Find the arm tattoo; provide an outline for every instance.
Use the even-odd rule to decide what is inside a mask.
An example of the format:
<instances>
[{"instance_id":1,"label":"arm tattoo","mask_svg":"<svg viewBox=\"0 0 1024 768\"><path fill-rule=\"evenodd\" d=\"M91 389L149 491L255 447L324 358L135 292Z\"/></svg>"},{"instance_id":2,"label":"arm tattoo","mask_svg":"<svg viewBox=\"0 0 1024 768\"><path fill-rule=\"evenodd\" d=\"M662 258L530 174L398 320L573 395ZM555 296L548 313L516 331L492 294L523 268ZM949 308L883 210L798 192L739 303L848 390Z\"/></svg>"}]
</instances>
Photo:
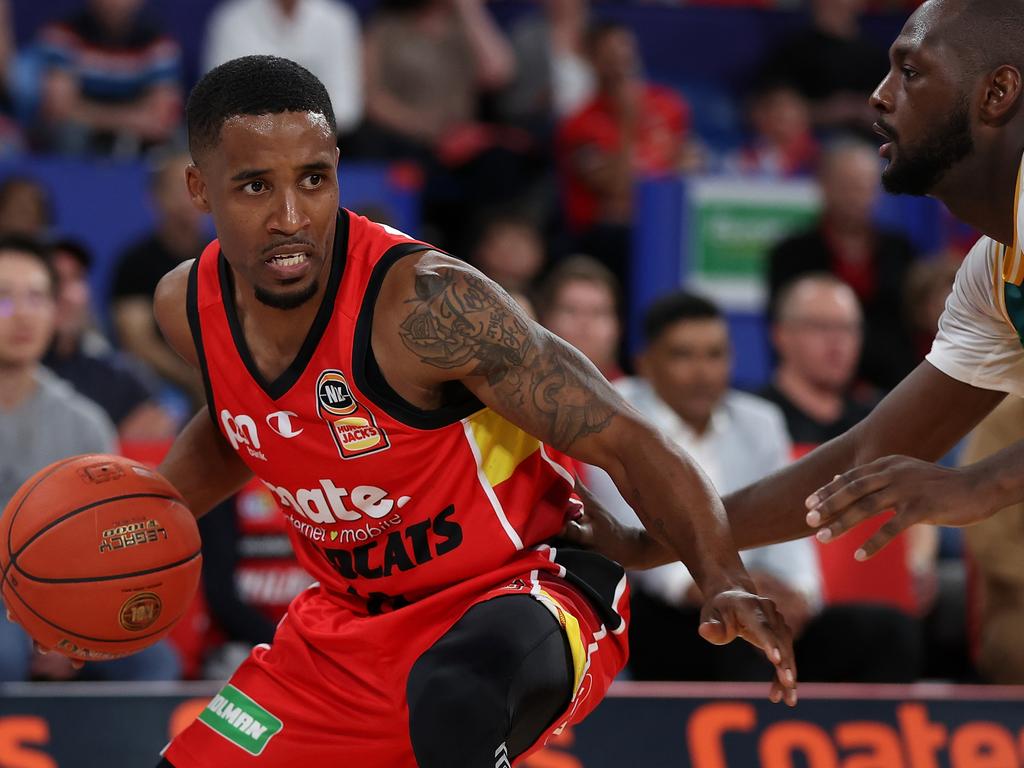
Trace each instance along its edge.
<instances>
[{"instance_id":1,"label":"arm tattoo","mask_svg":"<svg viewBox=\"0 0 1024 768\"><path fill-rule=\"evenodd\" d=\"M469 375L484 377L503 405L526 418L539 437L559 450L566 450L581 436L602 431L610 422L616 410L601 395L606 384L591 366L581 361L579 355L560 343L545 343L525 321L510 296L474 274L458 274L453 269L440 268L430 273L415 276L415 298L408 301L414 308L401 324L400 335L404 344L425 363L448 370L473 365Z\"/></svg>"}]
</instances>

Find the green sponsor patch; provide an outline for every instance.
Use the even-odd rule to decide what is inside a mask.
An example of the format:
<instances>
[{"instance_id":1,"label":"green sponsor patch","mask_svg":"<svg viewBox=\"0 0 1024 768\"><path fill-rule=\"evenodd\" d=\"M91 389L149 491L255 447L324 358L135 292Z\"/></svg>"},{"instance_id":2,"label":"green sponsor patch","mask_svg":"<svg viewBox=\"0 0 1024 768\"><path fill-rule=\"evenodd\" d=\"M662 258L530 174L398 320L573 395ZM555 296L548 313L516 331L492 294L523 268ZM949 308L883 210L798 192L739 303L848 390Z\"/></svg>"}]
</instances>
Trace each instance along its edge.
<instances>
[{"instance_id":1,"label":"green sponsor patch","mask_svg":"<svg viewBox=\"0 0 1024 768\"><path fill-rule=\"evenodd\" d=\"M281 721L232 685L226 685L211 701L199 716L199 720L228 740L254 756L260 755L272 737L282 729L283 725Z\"/></svg>"}]
</instances>

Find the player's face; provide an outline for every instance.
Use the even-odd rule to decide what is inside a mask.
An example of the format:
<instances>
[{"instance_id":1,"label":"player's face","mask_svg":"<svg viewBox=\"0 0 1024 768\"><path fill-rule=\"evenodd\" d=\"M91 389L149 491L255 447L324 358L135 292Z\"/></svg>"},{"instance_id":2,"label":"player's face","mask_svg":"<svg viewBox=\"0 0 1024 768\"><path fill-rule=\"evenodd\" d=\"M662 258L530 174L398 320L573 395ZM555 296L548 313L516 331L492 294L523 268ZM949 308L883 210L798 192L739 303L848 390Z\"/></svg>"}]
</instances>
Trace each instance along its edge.
<instances>
[{"instance_id":1,"label":"player's face","mask_svg":"<svg viewBox=\"0 0 1024 768\"><path fill-rule=\"evenodd\" d=\"M336 138L325 118L318 113L286 112L278 114L234 117L224 122L217 145L200 158L199 166L187 170L189 189L196 207L212 214L222 251L237 277L253 287L257 300L279 309L291 309L302 305L315 296L328 271L339 203Z\"/></svg>"},{"instance_id":2,"label":"player's face","mask_svg":"<svg viewBox=\"0 0 1024 768\"><path fill-rule=\"evenodd\" d=\"M712 318L679 321L665 329L643 354L640 367L642 375L649 380L658 396L688 423L698 426L706 423L726 393L731 371L731 349L725 320Z\"/></svg>"},{"instance_id":3,"label":"player's face","mask_svg":"<svg viewBox=\"0 0 1024 768\"><path fill-rule=\"evenodd\" d=\"M18 368L37 363L43 356L52 337L55 319L55 304L50 274L43 265L30 256L11 251L0 251L0 368Z\"/></svg>"},{"instance_id":4,"label":"player's face","mask_svg":"<svg viewBox=\"0 0 1024 768\"><path fill-rule=\"evenodd\" d=\"M882 175L883 184L890 192L917 195L933 194L950 169L970 154L974 148L968 95L950 63L956 60L956 54L929 33L935 26L941 9L935 3L923 5L911 17L890 50L890 71L872 95L870 101L879 113L875 128L884 141L879 153L889 161Z\"/></svg>"},{"instance_id":5,"label":"player's face","mask_svg":"<svg viewBox=\"0 0 1024 768\"><path fill-rule=\"evenodd\" d=\"M860 356L862 338L861 315L858 303L852 291L844 286L809 283L797 288L790 300L784 316L774 328L774 341L783 364L790 367L795 374L814 388L836 393L844 392L852 379Z\"/></svg>"}]
</instances>

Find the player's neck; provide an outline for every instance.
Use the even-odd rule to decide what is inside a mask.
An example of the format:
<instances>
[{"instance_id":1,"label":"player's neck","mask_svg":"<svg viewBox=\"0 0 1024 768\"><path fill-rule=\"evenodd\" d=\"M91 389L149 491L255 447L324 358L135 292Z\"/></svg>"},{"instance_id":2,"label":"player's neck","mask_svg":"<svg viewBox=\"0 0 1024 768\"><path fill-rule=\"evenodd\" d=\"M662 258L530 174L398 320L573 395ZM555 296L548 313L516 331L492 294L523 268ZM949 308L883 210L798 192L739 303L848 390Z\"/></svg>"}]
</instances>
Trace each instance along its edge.
<instances>
[{"instance_id":1,"label":"player's neck","mask_svg":"<svg viewBox=\"0 0 1024 768\"><path fill-rule=\"evenodd\" d=\"M783 365L777 372L774 381L776 388L799 409L816 421L827 424L835 421L841 416L843 408L843 397L841 393L834 390L816 386L812 381L800 376L790 367Z\"/></svg>"},{"instance_id":2,"label":"player's neck","mask_svg":"<svg viewBox=\"0 0 1024 768\"><path fill-rule=\"evenodd\" d=\"M949 171L931 195L943 202L954 216L991 238L1006 245L1012 245L1014 238L1014 223L1016 215L1014 207L1018 170L1021 162L1022 146L1018 145L1011 147L995 147L987 152L979 151Z\"/></svg>"},{"instance_id":3,"label":"player's neck","mask_svg":"<svg viewBox=\"0 0 1024 768\"><path fill-rule=\"evenodd\" d=\"M258 300L252 286L236 278L235 285L235 305L239 322L247 345L261 373L268 379L274 379L293 362L307 336L321 305L327 289L333 254L325 261L322 273L318 277L317 292L301 306L286 310L274 308Z\"/></svg>"},{"instance_id":4,"label":"player's neck","mask_svg":"<svg viewBox=\"0 0 1024 768\"><path fill-rule=\"evenodd\" d=\"M38 365L33 363L27 366L5 366L0 363L0 410L12 411L27 401L35 392L38 385L35 376Z\"/></svg>"}]
</instances>

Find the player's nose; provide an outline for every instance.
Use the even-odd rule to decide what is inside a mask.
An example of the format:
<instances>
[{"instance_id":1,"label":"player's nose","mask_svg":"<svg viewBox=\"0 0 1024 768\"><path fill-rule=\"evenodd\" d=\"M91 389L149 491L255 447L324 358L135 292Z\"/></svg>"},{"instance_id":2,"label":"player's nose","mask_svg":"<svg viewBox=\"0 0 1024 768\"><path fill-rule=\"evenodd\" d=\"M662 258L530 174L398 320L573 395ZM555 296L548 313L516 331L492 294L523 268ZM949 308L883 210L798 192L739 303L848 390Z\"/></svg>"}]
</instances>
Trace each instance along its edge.
<instances>
[{"instance_id":1,"label":"player's nose","mask_svg":"<svg viewBox=\"0 0 1024 768\"><path fill-rule=\"evenodd\" d=\"M892 74L890 71L886 76L873 91L869 98L869 103L872 108L881 113L886 114L892 112L892 99L890 85Z\"/></svg>"},{"instance_id":2,"label":"player's nose","mask_svg":"<svg viewBox=\"0 0 1024 768\"><path fill-rule=\"evenodd\" d=\"M293 235L309 226L310 220L302 206L300 196L297 190L286 189L279 196L272 216L269 222L269 229L273 232L288 235Z\"/></svg>"}]
</instances>

